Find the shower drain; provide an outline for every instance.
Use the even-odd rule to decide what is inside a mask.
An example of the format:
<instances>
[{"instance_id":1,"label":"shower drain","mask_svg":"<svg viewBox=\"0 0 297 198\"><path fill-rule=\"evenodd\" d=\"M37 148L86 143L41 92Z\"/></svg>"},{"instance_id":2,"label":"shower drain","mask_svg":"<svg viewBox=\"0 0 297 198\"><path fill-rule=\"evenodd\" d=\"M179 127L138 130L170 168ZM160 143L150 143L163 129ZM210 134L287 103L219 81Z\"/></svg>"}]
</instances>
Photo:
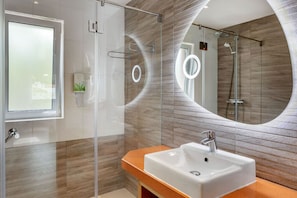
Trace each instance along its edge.
<instances>
[{"instance_id":1,"label":"shower drain","mask_svg":"<svg viewBox=\"0 0 297 198\"><path fill-rule=\"evenodd\" d=\"M196 176L199 176L200 174L200 172L198 171L190 171L190 173Z\"/></svg>"}]
</instances>

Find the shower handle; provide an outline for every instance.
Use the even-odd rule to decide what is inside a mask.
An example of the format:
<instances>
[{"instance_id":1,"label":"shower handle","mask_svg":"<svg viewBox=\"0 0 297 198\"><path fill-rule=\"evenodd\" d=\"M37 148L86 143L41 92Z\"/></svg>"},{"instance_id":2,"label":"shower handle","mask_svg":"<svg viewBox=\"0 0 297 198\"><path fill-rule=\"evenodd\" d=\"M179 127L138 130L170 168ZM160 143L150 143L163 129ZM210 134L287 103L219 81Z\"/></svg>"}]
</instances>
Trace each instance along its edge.
<instances>
[{"instance_id":1,"label":"shower handle","mask_svg":"<svg viewBox=\"0 0 297 198\"><path fill-rule=\"evenodd\" d=\"M15 139L18 139L20 137L19 133L18 133L16 128L12 128L8 130L8 135L5 140L5 143L7 143L9 139L13 138L11 137L15 137Z\"/></svg>"}]
</instances>

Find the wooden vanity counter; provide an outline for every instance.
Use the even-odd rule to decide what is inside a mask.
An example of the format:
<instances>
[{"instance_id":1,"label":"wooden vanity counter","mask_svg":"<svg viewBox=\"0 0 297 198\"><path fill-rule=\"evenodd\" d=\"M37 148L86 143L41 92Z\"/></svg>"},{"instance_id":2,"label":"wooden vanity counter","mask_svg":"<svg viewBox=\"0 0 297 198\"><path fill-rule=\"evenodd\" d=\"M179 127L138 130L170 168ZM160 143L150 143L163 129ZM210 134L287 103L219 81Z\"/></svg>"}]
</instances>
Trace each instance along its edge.
<instances>
[{"instance_id":1,"label":"wooden vanity counter","mask_svg":"<svg viewBox=\"0 0 297 198\"><path fill-rule=\"evenodd\" d=\"M143 186L153 193L158 196L153 196L153 197L176 198L189 198L189 196L174 188L162 181L152 177L145 172L144 171L144 155L149 153L161 151L170 149L170 147L164 146L156 146L152 147L134 150L127 153L122 159L122 168L136 178L137 178L141 186ZM223 197L224 198L297 198L297 191L293 190L277 184L273 183L263 179L257 178L255 183L241 189L233 192ZM143 196L138 192L140 197L149 197L145 195ZM141 191L141 187L138 190Z\"/></svg>"}]
</instances>

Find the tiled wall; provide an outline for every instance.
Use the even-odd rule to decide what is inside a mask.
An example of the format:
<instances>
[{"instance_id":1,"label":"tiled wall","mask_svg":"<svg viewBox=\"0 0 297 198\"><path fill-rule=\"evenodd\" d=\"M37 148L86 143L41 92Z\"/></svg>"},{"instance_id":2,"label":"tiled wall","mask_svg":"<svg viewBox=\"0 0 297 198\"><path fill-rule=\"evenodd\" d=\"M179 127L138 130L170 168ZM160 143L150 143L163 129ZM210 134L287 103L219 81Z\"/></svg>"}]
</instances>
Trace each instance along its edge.
<instances>
[{"instance_id":1,"label":"tiled wall","mask_svg":"<svg viewBox=\"0 0 297 198\"><path fill-rule=\"evenodd\" d=\"M6 128L16 127L22 136L19 140L12 139L8 142L6 151L7 183L7 197L74 197L90 197L94 195L94 158L93 137L94 107L94 101L90 92L85 93L84 106L76 105L75 96L72 90L73 73L82 71L89 80L94 71L94 34L87 32L87 20L94 18L95 1L68 0L54 1L47 5L47 1L41 2L37 5L22 1L12 0L6 2L7 9L53 17L65 20L65 118L60 120L34 121L7 123ZM106 3L105 7L98 6L100 28L105 34L98 34L100 63L98 72L100 80L99 86L98 121L99 146L98 151L99 194L123 187L123 172L120 166L120 160L126 150L148 146L161 144L161 123L160 119L161 113L161 85L160 81L161 71L161 27L157 21L157 17L133 11L126 10L127 24L116 20L119 19L124 20L123 9L112 6L112 10L107 10L110 6ZM127 59L106 57L106 54L110 51L124 52L124 24L126 32L126 49L132 41L132 48L141 49L133 56ZM143 69L142 78L139 84L135 85L131 80L131 71L133 64L139 64ZM123 77L124 61L126 65L126 107L121 99L124 92L124 84ZM143 19L135 22L135 15ZM123 122L125 110L125 125ZM124 136L124 127L126 131Z\"/></svg>"},{"instance_id":2,"label":"tiled wall","mask_svg":"<svg viewBox=\"0 0 297 198\"><path fill-rule=\"evenodd\" d=\"M100 21L105 23L104 34L98 34L98 43L95 43L95 34L88 32L88 20L95 20L96 1L70 0L51 0L39 1L39 4L33 4L33 1L13 0L7 0L5 3L6 9L61 19L65 22L64 48L65 114L64 119L54 120L16 122L6 123L6 131L13 127L17 128L20 134L20 139L11 139L6 145L6 169L7 197L47 197L51 198L58 197L88 198L94 196L94 143L92 138L94 134L94 110L95 106L94 95L90 81L94 79L94 70L95 62L94 51L95 45L99 45L100 66L97 72L101 75L99 87L98 118L97 125L99 140L98 154L99 194L122 188L124 175L120 164L120 160L124 153L124 108L123 104L124 98L124 60L116 61L106 57L107 50L121 50L124 46L124 10L120 8L107 6L97 8L100 12ZM84 73L87 81L87 90L84 94L84 101L82 106L76 103L76 97L73 91L73 75L76 72Z\"/></svg>"},{"instance_id":3,"label":"tiled wall","mask_svg":"<svg viewBox=\"0 0 297 198\"><path fill-rule=\"evenodd\" d=\"M94 152L93 139L86 139L82 140L77 140L55 143L49 143L36 145L11 148L6 149L6 198L26 198L37 197L52 198L56 197L67 198L89 198L94 196L94 183L95 179L94 166ZM102 194L124 187L124 174L122 170L120 160L124 153L123 147L124 145L124 136L110 136L108 137L102 137L98 139L99 144L98 151L98 178L99 194Z\"/></svg>"},{"instance_id":4,"label":"tiled wall","mask_svg":"<svg viewBox=\"0 0 297 198\"><path fill-rule=\"evenodd\" d=\"M87 87L87 92L84 94L85 100L83 107L76 104L76 96L73 91L73 74L76 72L84 73L89 83L90 76L94 66L94 34L88 32L88 19L95 19L95 3L91 1L69 0L39 1L39 4L33 4L33 1L11 0L5 0L5 9L14 11L64 20L64 107L65 112L64 119L56 120L37 121L17 122L6 123L6 131L13 127L17 128L20 134L20 139L16 141L12 140L7 143L5 147L30 145L36 143L46 143L51 142L72 140L93 137L93 128L88 126L93 126L93 101L88 101L91 97L89 91L91 87Z\"/></svg>"},{"instance_id":5,"label":"tiled wall","mask_svg":"<svg viewBox=\"0 0 297 198\"><path fill-rule=\"evenodd\" d=\"M189 141L199 141L202 137L199 132L209 128L216 131L218 135L218 143L220 148L250 156L257 160L257 175L296 189L297 178L296 171L297 165L296 148L297 134L296 111L297 103L295 88L290 102L283 114L271 122L260 125L247 125L233 122L214 115L193 103L182 93L175 80L174 71L174 64L177 51L190 25L206 1L202 0L168 0L164 1L152 0L148 1L142 0L135 0L131 5L155 12L162 13L164 17L162 39L162 60L163 66L161 87L160 77L161 71L153 67L154 77L150 83L151 87L145 92L147 97L136 101L143 104L141 108L137 108L137 103L131 104L125 113L130 119L125 121L130 124L126 126L125 143L127 149L160 144L160 126L162 126L162 143L171 146L176 146ZM50 159L41 160L39 164L46 163L40 174L45 176L44 183L35 183L45 197L52 197L60 193L68 192L75 197L80 197L86 187L83 183L90 180L94 173L86 171L84 175L84 170L91 170L93 163L75 164L75 160L87 160L93 150L89 139L81 141L66 141L59 143L52 143L27 147L13 148L7 149L7 161L9 169L8 179L10 179L8 194L12 190L21 192L22 187L28 190L32 187L36 189L35 185L28 187L23 183L36 182L28 180L33 175L37 175L36 169L30 164L29 168L16 175L15 169L10 164L22 166L26 161L19 160L26 157L26 159L39 160L39 151L45 148L49 152L48 157L56 162L51 163ZM296 35L296 23L297 3L293 0L287 0L280 3L276 0L269 0L283 25L286 35L290 41L289 47L292 54L296 51L297 42ZM102 144L103 148L98 150L103 154L101 158L103 163L98 165L108 176L110 172L120 173L110 178L121 177L119 166L119 157L110 157L114 154L122 155L121 151L123 136L107 137L115 139ZM92 109L91 107L84 110L80 108L69 112L64 117L79 114L79 120L71 119L62 124L70 129L79 133L83 130L89 130L76 125L84 118L88 122L85 112ZM69 44L69 50L81 49L84 43L75 41L75 37L84 34L81 30L83 25L71 24L78 30L70 31ZM79 53L66 64L74 65L80 72L80 60L85 60L79 51L70 51L69 55ZM118 180L107 180L107 184L102 184L101 188L104 189L117 184ZM73 1L72 8L76 8L77 14L81 13L81 8L77 1ZM292 56L293 73L295 74L297 61L295 56ZM72 81L70 80L73 69L69 74L69 85L65 87L70 91ZM37 149L36 153L31 151L27 158L25 153L26 149L32 150ZM60 183L62 187L60 191L51 186ZM79 23L82 19L83 15L76 15L75 20ZM75 104L72 94L67 105ZM56 123L50 123L49 129L56 129ZM80 145L77 153L73 152L76 144ZM49 192L42 191L46 189L53 189L54 195ZM44 13L49 11L46 5L43 9ZM59 170L55 175L51 174L47 175L48 171L52 173ZM70 13L62 13L71 19ZM132 114L136 108L140 114ZM66 169L74 174L65 174ZM89 188L86 196L91 192L93 188ZM46 129L44 134L52 134ZM57 164L55 159L63 159ZM162 111L159 103L162 99ZM108 159L115 160L112 164ZM12 189L18 184L19 188ZM293 76L294 83L297 76ZM134 129L136 123L140 125ZM60 130L62 134L67 130ZM162 89L162 98L159 94ZM58 150L62 153L57 155ZM138 17L145 20L143 16ZM28 126L34 124L29 122ZM30 133L35 132L30 129ZM24 174L22 178L18 176ZM78 183L74 182L78 178ZM78 133L77 138L81 137Z\"/></svg>"},{"instance_id":6,"label":"tiled wall","mask_svg":"<svg viewBox=\"0 0 297 198\"><path fill-rule=\"evenodd\" d=\"M160 145L161 141L161 83L160 79L161 75L161 25L157 20L158 17L144 13L128 10L125 11L125 31L127 36L134 39L140 50L138 56L132 56L130 59L126 60L126 97L127 103L125 107L125 150L128 151L132 149L156 145ZM142 78L143 78L139 83L134 83L131 79L131 72L132 68L136 63L141 65L144 71ZM131 39L126 40L126 47L128 47ZM132 3L131 6L137 6Z\"/></svg>"},{"instance_id":7,"label":"tiled wall","mask_svg":"<svg viewBox=\"0 0 297 198\"><path fill-rule=\"evenodd\" d=\"M152 146L161 144L161 74L162 70L161 61L161 35L162 25L157 21L157 17L143 13L129 10L126 10L125 15L125 25L126 35L131 38L126 39L126 47L129 47L129 42L134 41L140 50L138 55L134 55L128 60L126 60L126 95L125 118L125 152L134 149ZM134 83L131 79L131 70L135 63L140 64L143 71L142 76L143 79L138 83ZM127 174L126 175L125 187L136 195L137 195L137 183L134 178ZM137 7L139 1L135 1L128 5Z\"/></svg>"},{"instance_id":8,"label":"tiled wall","mask_svg":"<svg viewBox=\"0 0 297 198\"><path fill-rule=\"evenodd\" d=\"M254 158L257 163L257 175L264 178L292 188L297 189L297 157L296 152L297 146L297 93L294 87L290 102L282 114L272 121L264 124L256 125L250 125L238 123L224 119L211 113L189 100L180 89L175 80L174 69L174 64L176 55L182 41L190 25L207 0L178 0L156 1L158 0L146 1L138 1L137 6L143 9L158 12L164 14L163 31L163 57L162 86L162 144L175 147L187 142L192 141L199 142L202 137L199 133L204 130L211 129L217 132L218 147ZM293 0L277 1L279 0L267 0L275 11L281 23L288 41L291 57L293 76L293 85L296 84L296 66L297 62L295 54L297 49L296 25L297 3Z\"/></svg>"},{"instance_id":9,"label":"tiled wall","mask_svg":"<svg viewBox=\"0 0 297 198\"><path fill-rule=\"evenodd\" d=\"M96 1L68 0L54 1L46 0L34 5L32 1L12 0L6 0L4 9L64 20L64 110L65 114L63 119L39 121L11 122L6 124L6 131L13 127L17 128L20 133L20 140L12 140L7 143L6 147L18 146L80 139L89 138L94 136L94 131L95 85L95 76L101 82L97 84L99 88L98 99L98 118L97 122L98 132L98 136L116 135L120 135L124 134L124 74L124 59L113 59L107 56L107 53L112 50L119 51L124 50L124 9L118 7L107 5L103 7L98 6L98 17L101 22L99 28L104 34L97 34L97 43L95 43L95 34L88 31L88 20L92 21L96 20ZM77 102L79 96L73 92L73 75L78 72L84 74L86 82L86 91L83 95L83 101L81 104ZM95 46L97 46L99 64L97 69L95 69Z\"/></svg>"}]
</instances>

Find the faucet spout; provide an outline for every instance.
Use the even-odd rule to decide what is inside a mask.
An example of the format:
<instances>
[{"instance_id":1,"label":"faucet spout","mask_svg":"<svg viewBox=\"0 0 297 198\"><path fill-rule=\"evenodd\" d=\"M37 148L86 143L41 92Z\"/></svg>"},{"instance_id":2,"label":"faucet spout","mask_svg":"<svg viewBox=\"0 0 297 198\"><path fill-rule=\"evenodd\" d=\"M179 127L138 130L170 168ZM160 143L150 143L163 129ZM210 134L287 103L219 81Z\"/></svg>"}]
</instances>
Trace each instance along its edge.
<instances>
[{"instance_id":1,"label":"faucet spout","mask_svg":"<svg viewBox=\"0 0 297 198\"><path fill-rule=\"evenodd\" d=\"M203 131L202 134L207 134L207 137L201 140L201 144L206 145L210 146L209 147L210 152L216 152L217 147L216 140L215 132L214 132L210 130L206 131Z\"/></svg>"}]
</instances>

